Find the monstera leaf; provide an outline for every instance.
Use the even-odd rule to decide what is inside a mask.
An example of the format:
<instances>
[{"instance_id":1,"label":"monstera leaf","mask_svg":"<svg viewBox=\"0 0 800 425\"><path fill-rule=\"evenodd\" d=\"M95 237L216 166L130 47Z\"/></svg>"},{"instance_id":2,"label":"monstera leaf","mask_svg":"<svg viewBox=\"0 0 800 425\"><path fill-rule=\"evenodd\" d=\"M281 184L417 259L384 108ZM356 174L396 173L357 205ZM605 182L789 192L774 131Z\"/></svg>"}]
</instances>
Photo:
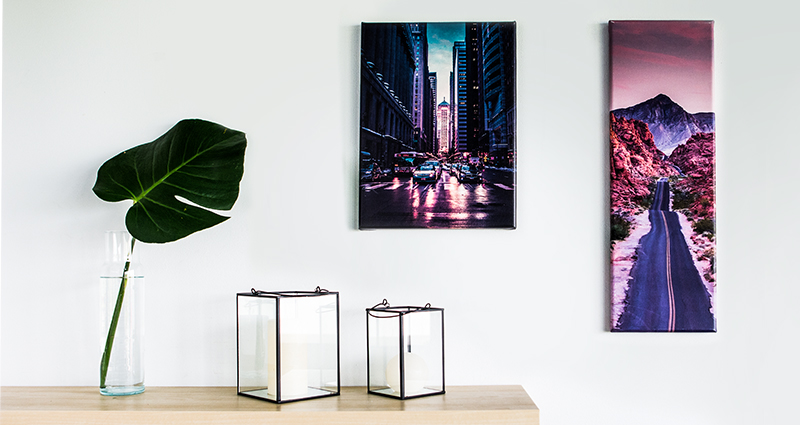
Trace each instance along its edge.
<instances>
[{"instance_id":1,"label":"monstera leaf","mask_svg":"<svg viewBox=\"0 0 800 425\"><path fill-rule=\"evenodd\" d=\"M246 141L244 133L210 122L197 119L182 120L163 135L152 142L137 146L123 152L108 160L99 169L93 191L101 199L111 202L130 200L134 202L126 216L126 227L134 238L143 242L156 243L171 242L220 223L228 218L207 209L230 210L238 198L239 184L243 175L243 166Z\"/></svg>"}]
</instances>

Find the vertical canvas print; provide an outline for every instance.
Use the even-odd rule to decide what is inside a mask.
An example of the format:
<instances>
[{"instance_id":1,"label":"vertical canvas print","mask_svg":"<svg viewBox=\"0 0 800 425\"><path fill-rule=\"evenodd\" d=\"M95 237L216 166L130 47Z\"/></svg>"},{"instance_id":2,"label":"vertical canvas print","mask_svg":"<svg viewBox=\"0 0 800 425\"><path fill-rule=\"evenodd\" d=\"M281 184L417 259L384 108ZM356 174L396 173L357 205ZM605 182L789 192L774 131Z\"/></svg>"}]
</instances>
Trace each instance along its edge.
<instances>
[{"instance_id":1,"label":"vertical canvas print","mask_svg":"<svg viewBox=\"0 0 800 425\"><path fill-rule=\"evenodd\" d=\"M515 228L516 140L516 34L514 22L463 22L459 23L361 23L361 36L359 229L392 228Z\"/></svg>"},{"instance_id":2,"label":"vertical canvas print","mask_svg":"<svg viewBox=\"0 0 800 425\"><path fill-rule=\"evenodd\" d=\"M667 332L712 332L716 330L715 307L715 118L712 105L713 21L610 21L609 25L611 90L610 97L610 207L612 292L611 327L612 331Z\"/></svg>"}]
</instances>

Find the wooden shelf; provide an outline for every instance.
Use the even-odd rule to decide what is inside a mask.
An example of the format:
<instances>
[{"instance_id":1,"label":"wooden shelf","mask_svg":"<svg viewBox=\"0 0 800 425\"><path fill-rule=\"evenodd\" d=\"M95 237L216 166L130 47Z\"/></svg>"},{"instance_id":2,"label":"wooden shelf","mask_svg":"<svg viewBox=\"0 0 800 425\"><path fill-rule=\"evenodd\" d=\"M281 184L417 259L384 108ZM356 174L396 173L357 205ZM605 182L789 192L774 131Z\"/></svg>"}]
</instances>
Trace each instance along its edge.
<instances>
[{"instance_id":1,"label":"wooden shelf","mask_svg":"<svg viewBox=\"0 0 800 425\"><path fill-rule=\"evenodd\" d=\"M364 387L343 387L340 396L309 400L279 405L237 395L235 387L148 387L143 394L124 397L109 397L100 395L97 387L3 387L0 391L0 421L3 425L30 424L95 424L99 425L122 424L130 425L163 423L174 424L292 424L459 424L539 424L539 410L521 386L455 386L446 388L446 394L402 401L368 394Z\"/></svg>"}]
</instances>

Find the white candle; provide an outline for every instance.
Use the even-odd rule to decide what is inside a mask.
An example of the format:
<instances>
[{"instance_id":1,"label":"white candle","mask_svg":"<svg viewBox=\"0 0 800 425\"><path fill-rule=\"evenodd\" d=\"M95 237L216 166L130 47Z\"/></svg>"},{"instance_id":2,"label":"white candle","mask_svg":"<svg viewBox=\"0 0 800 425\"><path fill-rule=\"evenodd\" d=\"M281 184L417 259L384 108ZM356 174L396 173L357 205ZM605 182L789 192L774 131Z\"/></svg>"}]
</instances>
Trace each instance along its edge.
<instances>
[{"instance_id":1,"label":"white candle","mask_svg":"<svg viewBox=\"0 0 800 425\"><path fill-rule=\"evenodd\" d=\"M404 359L405 391L405 396L411 395L422 392L424 386L428 379L429 371L426 363L422 357L416 354L409 352L404 352ZM392 390L399 394L401 389L400 386L400 364L399 355L395 355L387 364L386 371L386 377L387 383Z\"/></svg>"},{"instance_id":2,"label":"white candle","mask_svg":"<svg viewBox=\"0 0 800 425\"><path fill-rule=\"evenodd\" d=\"M307 342L303 335L290 333L286 334L281 333L280 355L281 363L281 399L295 398L307 395L308 389L308 349ZM277 396L277 374L276 325L275 320L269 320L268 325L267 339L268 369L268 395Z\"/></svg>"}]
</instances>

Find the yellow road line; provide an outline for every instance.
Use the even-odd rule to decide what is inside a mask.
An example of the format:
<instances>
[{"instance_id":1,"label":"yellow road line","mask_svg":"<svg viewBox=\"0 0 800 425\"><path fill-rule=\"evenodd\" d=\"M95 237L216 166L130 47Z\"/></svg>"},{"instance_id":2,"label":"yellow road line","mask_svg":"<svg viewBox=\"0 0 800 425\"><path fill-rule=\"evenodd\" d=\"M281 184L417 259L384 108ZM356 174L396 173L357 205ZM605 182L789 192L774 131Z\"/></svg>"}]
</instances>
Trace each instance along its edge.
<instances>
[{"instance_id":1,"label":"yellow road line","mask_svg":"<svg viewBox=\"0 0 800 425\"><path fill-rule=\"evenodd\" d=\"M669 307L668 332L674 332L675 330L676 318L674 294L671 272L670 238L665 212L661 211L662 219L665 227L666 239L666 273L669 302Z\"/></svg>"}]
</instances>

